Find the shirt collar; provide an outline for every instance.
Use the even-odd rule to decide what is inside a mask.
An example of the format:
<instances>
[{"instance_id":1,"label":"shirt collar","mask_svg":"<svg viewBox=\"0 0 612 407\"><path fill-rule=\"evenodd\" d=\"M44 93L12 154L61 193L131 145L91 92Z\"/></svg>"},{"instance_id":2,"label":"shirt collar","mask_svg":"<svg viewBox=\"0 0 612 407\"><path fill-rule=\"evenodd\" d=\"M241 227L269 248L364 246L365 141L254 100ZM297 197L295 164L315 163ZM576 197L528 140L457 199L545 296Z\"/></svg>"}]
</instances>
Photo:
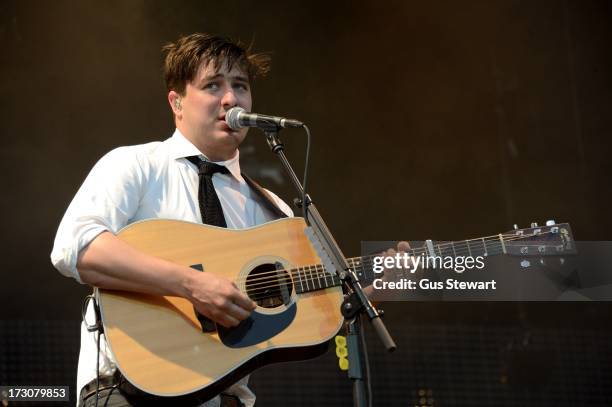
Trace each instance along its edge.
<instances>
[{"instance_id":1,"label":"shirt collar","mask_svg":"<svg viewBox=\"0 0 612 407\"><path fill-rule=\"evenodd\" d=\"M199 156L202 160L211 161L177 129L176 129L171 137L166 140L169 148L169 155L171 159L178 159L193 156ZM239 161L239 151L237 151L234 157L225 161L215 162L215 164L225 166L237 180L242 181L242 179Z\"/></svg>"}]
</instances>

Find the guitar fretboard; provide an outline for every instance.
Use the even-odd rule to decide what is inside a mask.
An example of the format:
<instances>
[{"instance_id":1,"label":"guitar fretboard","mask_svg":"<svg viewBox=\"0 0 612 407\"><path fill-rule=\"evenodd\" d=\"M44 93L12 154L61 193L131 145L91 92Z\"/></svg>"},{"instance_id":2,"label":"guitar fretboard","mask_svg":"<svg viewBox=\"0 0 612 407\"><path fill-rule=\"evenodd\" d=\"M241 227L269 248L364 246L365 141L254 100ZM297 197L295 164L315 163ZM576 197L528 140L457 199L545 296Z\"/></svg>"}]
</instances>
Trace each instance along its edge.
<instances>
[{"instance_id":1,"label":"guitar fretboard","mask_svg":"<svg viewBox=\"0 0 612 407\"><path fill-rule=\"evenodd\" d=\"M507 254L508 246L520 245L528 250L524 253L530 254L529 249L540 250L547 247L561 247L558 240L553 244L546 242L531 245L527 243L535 238L540 238L544 235L558 234L558 229L549 228L544 231L536 229L531 233L525 233L521 231L467 240L448 242L434 242L428 239L423 246L407 250L407 255L413 257L439 257L443 258L450 257L455 258L459 256L484 257L494 256ZM332 287L339 286L341 282L338 276L327 271L323 265L317 264L297 268L290 270L297 294L321 290ZM347 263L354 271L362 284L369 284L376 278L382 276L373 271L373 258L382 254L368 256L348 258Z\"/></svg>"}]
</instances>

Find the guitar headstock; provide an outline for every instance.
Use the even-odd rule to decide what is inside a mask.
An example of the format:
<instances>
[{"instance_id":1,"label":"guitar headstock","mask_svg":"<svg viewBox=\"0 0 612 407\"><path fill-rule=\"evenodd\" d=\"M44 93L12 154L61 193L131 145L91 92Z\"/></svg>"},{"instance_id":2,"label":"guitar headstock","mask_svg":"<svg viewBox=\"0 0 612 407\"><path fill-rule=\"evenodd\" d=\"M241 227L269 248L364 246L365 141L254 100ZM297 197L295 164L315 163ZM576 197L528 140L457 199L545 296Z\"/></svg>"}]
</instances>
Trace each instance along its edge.
<instances>
[{"instance_id":1,"label":"guitar headstock","mask_svg":"<svg viewBox=\"0 0 612 407\"><path fill-rule=\"evenodd\" d=\"M529 228L519 229L517 225L513 225L515 229L502 234L507 254L524 257L529 256L554 256L572 254L576 254L574 240L569 223L562 223L558 224L551 220L548 220L545 226L539 226L533 222Z\"/></svg>"}]
</instances>

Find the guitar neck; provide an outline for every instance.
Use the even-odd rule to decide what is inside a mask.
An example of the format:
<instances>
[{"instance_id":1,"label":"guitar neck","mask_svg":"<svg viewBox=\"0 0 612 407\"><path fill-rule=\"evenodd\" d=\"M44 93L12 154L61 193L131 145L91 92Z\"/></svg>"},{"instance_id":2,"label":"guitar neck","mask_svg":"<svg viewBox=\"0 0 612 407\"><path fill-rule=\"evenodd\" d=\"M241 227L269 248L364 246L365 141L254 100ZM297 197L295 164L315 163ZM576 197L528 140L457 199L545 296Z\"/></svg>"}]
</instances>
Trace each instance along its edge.
<instances>
[{"instance_id":1,"label":"guitar neck","mask_svg":"<svg viewBox=\"0 0 612 407\"><path fill-rule=\"evenodd\" d=\"M487 257L501 255L532 256L544 256L570 254L575 252L570 226L566 223L560 224L549 223L545 226L539 227L533 223L532 228L516 229L502 234L466 240L446 242L434 242L428 239L424 245L406 251L407 256L415 258L442 258L445 262L447 258L470 257ZM317 264L291 270L296 286L297 293L315 291L340 285L340 280L338 276L327 271L323 265ZM355 272L360 282L370 284L377 276L373 268L374 258L382 255L380 254L348 258L347 263Z\"/></svg>"},{"instance_id":2,"label":"guitar neck","mask_svg":"<svg viewBox=\"0 0 612 407\"><path fill-rule=\"evenodd\" d=\"M417 257L421 256L440 257L444 258L448 256L454 257L461 256L469 256L473 257L502 255L506 253L506 242L508 236L499 235L468 240L449 242L433 242L428 240L425 245L406 251L407 255ZM322 264L316 264L291 270L296 286L297 294L320 290L340 285L341 281L337 275L329 273ZM369 284L376 278L376 274L373 270L373 259L381 254L374 255L346 258L348 264L355 272L360 282L364 284Z\"/></svg>"}]
</instances>

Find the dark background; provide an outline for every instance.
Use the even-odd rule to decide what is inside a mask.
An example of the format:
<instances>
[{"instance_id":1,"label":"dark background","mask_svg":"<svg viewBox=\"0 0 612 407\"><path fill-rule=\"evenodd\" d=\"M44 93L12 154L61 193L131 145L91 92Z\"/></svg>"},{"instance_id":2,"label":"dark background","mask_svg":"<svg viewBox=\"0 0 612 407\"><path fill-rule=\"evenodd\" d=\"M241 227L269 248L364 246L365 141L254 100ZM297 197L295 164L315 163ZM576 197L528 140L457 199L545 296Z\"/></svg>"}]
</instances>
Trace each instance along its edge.
<instances>
[{"instance_id":1,"label":"dark background","mask_svg":"<svg viewBox=\"0 0 612 407\"><path fill-rule=\"evenodd\" d=\"M218 33L254 43L256 51L270 51L273 61L270 77L254 83L254 111L297 118L307 123L314 132L309 191L346 254L359 255L360 240L455 240L506 232L514 222L522 226L551 219L571 223L576 240L611 240L610 198L612 109L612 3L608 1L412 1L262 2L142 1L0 1L0 114L3 234L0 291L0 384L75 384L80 303L89 290L55 272L49 261L54 234L63 212L92 165L107 151L118 146L167 139L174 129L161 75L161 46L183 34L199 31ZM401 348L392 356L384 355L374 337L368 333L377 405L607 405L611 403L609 303L426 303L391 303L386 305L388 323ZM350 388L336 368L333 352L318 360L265 368L251 377L260 405L350 405ZM241 151L243 168L289 202L295 195L258 131L252 129ZM305 137L297 130L283 132L289 157L302 172Z\"/></svg>"}]
</instances>

